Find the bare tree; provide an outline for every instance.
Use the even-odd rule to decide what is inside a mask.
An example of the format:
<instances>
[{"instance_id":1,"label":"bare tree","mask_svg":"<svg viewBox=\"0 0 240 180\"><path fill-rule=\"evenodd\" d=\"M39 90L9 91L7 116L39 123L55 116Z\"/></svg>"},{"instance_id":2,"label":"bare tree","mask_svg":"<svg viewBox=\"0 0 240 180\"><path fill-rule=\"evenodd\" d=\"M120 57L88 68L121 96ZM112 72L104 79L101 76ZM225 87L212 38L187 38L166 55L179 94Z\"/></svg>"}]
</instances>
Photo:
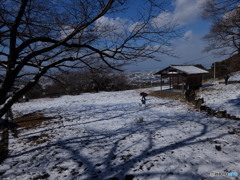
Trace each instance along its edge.
<instances>
[{"instance_id":1,"label":"bare tree","mask_svg":"<svg viewBox=\"0 0 240 180\"><path fill-rule=\"evenodd\" d=\"M17 100L37 83L41 77L45 75L51 70L57 70L71 68L101 68L103 64L114 69L119 69L122 65L130 63L133 61L157 57L161 53L170 54L168 46L170 41L177 36L174 22L166 22L164 26L158 27L153 21L163 8L163 1L157 3L152 0L146 1L144 5L146 11L141 13L133 20L114 18L114 13L118 13L127 7L125 0L71 0L67 1L63 0L51 0L47 1L37 0L1 0L0 7L0 72L4 77L0 86L0 119ZM16 91L9 97L9 93L19 79L28 77L29 81Z\"/></svg>"},{"instance_id":2,"label":"bare tree","mask_svg":"<svg viewBox=\"0 0 240 180\"><path fill-rule=\"evenodd\" d=\"M231 55L236 53L240 53L240 0L230 0L232 1L226 0L207 0L204 4L204 8L203 17L207 18L212 20L211 30L210 31L204 38L207 42L208 40L208 45L205 49L205 51L216 51L216 54L225 55Z\"/></svg>"},{"instance_id":3,"label":"bare tree","mask_svg":"<svg viewBox=\"0 0 240 180\"><path fill-rule=\"evenodd\" d=\"M123 0L51 0L44 1L40 0L0 0L0 106L0 120L7 113L13 104L29 90L37 84L41 77L51 74L51 71L64 71L68 69L79 68L102 69L107 67L113 69L120 70L121 66L140 60L159 57L161 53L171 55L172 53L169 48L171 40L177 37L176 28L176 23L169 20L160 19L165 22L158 25L159 20L157 20L159 13L163 12L165 3L170 1L146 0L142 6L145 11L140 11L132 17L116 18L116 13L120 13L126 9L129 1ZM1 156L0 162L5 158L8 152L8 142L4 136L4 148L1 144L0 150L5 157ZM29 79L16 89L16 87L21 79ZM8 127L8 119L4 125Z\"/></svg>"}]
</instances>

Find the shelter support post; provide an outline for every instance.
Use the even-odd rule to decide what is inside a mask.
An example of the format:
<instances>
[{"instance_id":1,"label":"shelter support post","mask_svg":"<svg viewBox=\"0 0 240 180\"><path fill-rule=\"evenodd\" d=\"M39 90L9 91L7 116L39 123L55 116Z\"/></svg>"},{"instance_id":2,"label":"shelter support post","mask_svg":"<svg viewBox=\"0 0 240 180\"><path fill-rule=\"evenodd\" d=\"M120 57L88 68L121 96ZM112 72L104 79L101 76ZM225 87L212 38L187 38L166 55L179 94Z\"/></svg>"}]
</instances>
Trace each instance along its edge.
<instances>
[{"instance_id":1,"label":"shelter support post","mask_svg":"<svg viewBox=\"0 0 240 180\"><path fill-rule=\"evenodd\" d=\"M171 76L169 76L169 89L171 89Z\"/></svg>"},{"instance_id":2,"label":"shelter support post","mask_svg":"<svg viewBox=\"0 0 240 180\"><path fill-rule=\"evenodd\" d=\"M161 91L162 89L162 74L161 77L161 81L160 79L161 83Z\"/></svg>"}]
</instances>

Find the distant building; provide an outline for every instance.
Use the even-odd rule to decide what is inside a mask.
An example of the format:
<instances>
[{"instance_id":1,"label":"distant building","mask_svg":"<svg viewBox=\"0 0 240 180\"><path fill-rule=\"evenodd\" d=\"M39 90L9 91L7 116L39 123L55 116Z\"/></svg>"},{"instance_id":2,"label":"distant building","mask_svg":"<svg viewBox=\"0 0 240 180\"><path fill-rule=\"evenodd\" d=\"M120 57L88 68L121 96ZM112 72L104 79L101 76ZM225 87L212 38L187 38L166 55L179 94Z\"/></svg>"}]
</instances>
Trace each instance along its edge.
<instances>
[{"instance_id":1,"label":"distant building","mask_svg":"<svg viewBox=\"0 0 240 180\"><path fill-rule=\"evenodd\" d=\"M182 89L183 91L189 89L197 89L202 86L202 77L204 74L208 74L208 71L205 70L200 68L193 65L172 65L154 74L156 75L160 75L161 77L161 83L163 78L169 78L169 83L170 89ZM162 88L162 83L161 85L161 90Z\"/></svg>"}]
</instances>

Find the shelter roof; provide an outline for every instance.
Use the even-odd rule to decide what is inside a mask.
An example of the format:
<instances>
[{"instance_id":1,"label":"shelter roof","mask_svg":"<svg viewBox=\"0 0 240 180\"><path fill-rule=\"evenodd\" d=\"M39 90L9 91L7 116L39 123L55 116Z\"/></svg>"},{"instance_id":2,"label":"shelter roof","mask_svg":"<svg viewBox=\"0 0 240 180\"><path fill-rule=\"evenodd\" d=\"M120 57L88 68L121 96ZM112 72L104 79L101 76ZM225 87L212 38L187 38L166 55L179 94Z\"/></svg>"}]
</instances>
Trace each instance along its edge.
<instances>
[{"instance_id":1,"label":"shelter roof","mask_svg":"<svg viewBox=\"0 0 240 180\"><path fill-rule=\"evenodd\" d=\"M206 74L209 72L205 70L197 67L193 65L172 65L156 73L157 74L178 74L183 73L188 75L201 74Z\"/></svg>"}]
</instances>

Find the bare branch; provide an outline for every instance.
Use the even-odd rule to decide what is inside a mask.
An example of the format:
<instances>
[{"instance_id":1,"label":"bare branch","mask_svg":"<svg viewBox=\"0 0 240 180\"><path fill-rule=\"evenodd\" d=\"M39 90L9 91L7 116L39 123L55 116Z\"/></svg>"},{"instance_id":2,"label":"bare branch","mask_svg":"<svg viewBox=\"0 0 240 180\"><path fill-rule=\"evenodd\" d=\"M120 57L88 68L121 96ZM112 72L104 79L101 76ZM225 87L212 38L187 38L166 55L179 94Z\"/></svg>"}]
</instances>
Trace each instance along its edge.
<instances>
[{"instance_id":1,"label":"bare branch","mask_svg":"<svg viewBox=\"0 0 240 180\"><path fill-rule=\"evenodd\" d=\"M240 52L239 50L240 42L240 33L239 29L240 25L240 5L239 7L240 0L227 1L227 0L222 1L214 0L207 0L204 6L205 11L204 12L203 16L206 18L212 19L213 22L211 28L210 32L205 36L204 35L204 40L208 41L209 45L205 48L205 51L216 51L217 54L231 54L235 52Z\"/></svg>"}]
</instances>

